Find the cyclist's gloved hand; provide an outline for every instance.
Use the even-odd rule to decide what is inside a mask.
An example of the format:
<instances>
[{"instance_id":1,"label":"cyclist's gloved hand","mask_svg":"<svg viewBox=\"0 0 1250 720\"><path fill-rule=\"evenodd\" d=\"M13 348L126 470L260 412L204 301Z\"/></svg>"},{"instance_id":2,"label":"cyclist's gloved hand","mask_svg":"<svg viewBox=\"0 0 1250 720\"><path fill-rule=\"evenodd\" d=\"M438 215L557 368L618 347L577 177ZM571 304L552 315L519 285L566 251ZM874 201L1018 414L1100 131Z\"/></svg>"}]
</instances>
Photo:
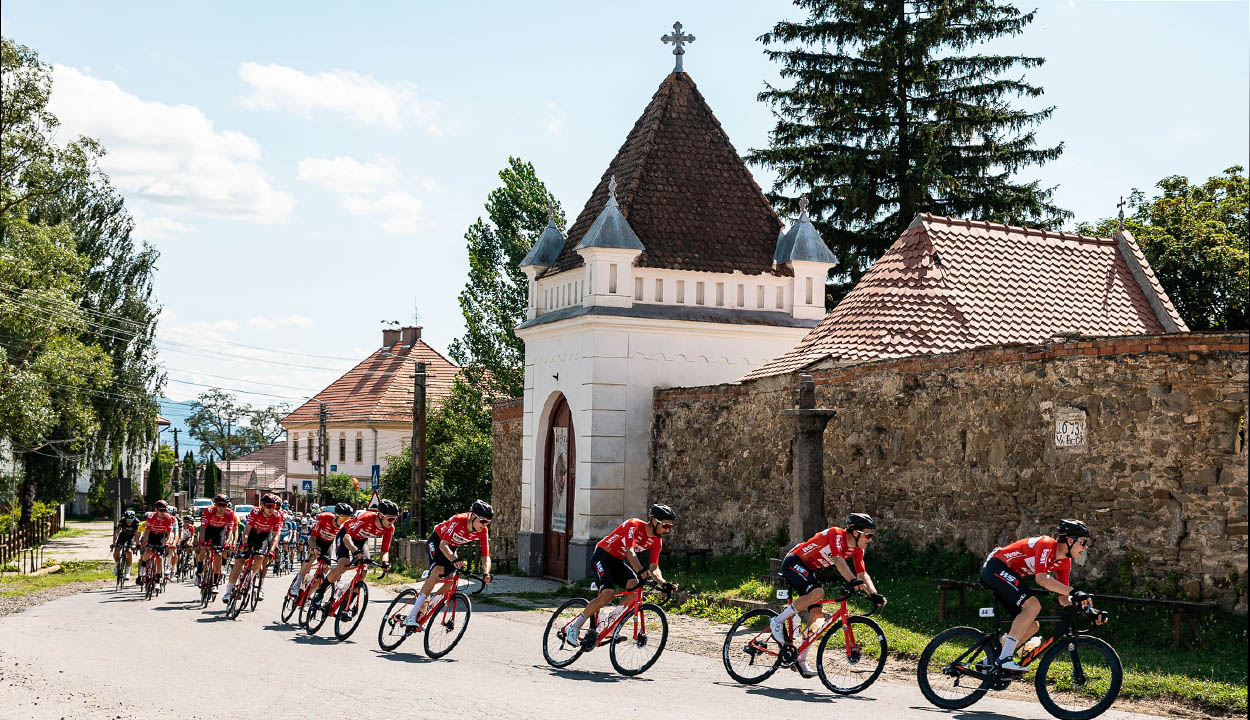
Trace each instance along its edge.
<instances>
[{"instance_id":1,"label":"cyclist's gloved hand","mask_svg":"<svg viewBox=\"0 0 1250 720\"><path fill-rule=\"evenodd\" d=\"M678 588L678 584L671 582L667 582L662 585L662 588L665 592L670 594L675 592Z\"/></svg>"},{"instance_id":2,"label":"cyclist's gloved hand","mask_svg":"<svg viewBox=\"0 0 1250 720\"><path fill-rule=\"evenodd\" d=\"M882 595L878 593L872 593L869 597L874 606L879 607L883 607L886 603L886 598Z\"/></svg>"},{"instance_id":3,"label":"cyclist's gloved hand","mask_svg":"<svg viewBox=\"0 0 1250 720\"><path fill-rule=\"evenodd\" d=\"M1075 605L1080 606L1092 602L1092 598L1089 594L1082 591L1073 589L1070 593L1069 596L1070 601Z\"/></svg>"},{"instance_id":4,"label":"cyclist's gloved hand","mask_svg":"<svg viewBox=\"0 0 1250 720\"><path fill-rule=\"evenodd\" d=\"M853 590L861 586L865 585L865 583L862 579L856 578L846 582L847 588Z\"/></svg>"}]
</instances>

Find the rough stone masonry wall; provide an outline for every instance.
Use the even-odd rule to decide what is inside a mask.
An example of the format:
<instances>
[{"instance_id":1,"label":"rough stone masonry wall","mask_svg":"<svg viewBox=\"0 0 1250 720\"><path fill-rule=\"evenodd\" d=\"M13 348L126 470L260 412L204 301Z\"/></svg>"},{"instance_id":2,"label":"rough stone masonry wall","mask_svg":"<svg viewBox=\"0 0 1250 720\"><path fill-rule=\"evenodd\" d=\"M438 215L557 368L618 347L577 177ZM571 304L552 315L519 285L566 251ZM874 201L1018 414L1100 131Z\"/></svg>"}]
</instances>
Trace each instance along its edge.
<instances>
[{"instance_id":1,"label":"rough stone masonry wall","mask_svg":"<svg viewBox=\"0 0 1250 720\"><path fill-rule=\"evenodd\" d=\"M1250 348L1246 334L1191 333L1181 335L1075 339L1038 346L1013 345L816 371L818 406L838 410L825 432L825 516L837 524L851 509L873 513L880 523L916 545L936 541L982 554L1011 539L1047 531L1061 515L1085 518L1098 535L1091 562L1074 575L1127 571L1139 582L1177 580L1186 593L1247 611L1247 364ZM788 524L791 422L778 414L793 405L793 375L743 384L660 390L655 392L650 493L654 500L672 503L680 514L683 543L728 552L759 544ZM1083 444L1057 446L1056 420L1085 421Z\"/></svg>"},{"instance_id":2,"label":"rough stone masonry wall","mask_svg":"<svg viewBox=\"0 0 1250 720\"><path fill-rule=\"evenodd\" d=\"M516 542L519 530L521 506L521 463L523 407L521 398L497 403L493 406L492 421L492 480L491 501L495 514L490 533L493 556L516 558Z\"/></svg>"}]
</instances>

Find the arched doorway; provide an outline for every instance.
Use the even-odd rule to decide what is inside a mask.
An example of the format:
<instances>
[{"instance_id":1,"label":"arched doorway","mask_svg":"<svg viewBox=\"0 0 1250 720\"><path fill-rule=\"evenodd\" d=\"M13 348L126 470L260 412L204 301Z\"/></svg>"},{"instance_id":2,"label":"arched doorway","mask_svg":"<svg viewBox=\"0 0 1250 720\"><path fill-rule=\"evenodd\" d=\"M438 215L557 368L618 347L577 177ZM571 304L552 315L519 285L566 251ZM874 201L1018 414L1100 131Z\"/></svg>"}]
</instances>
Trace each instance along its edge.
<instances>
[{"instance_id":1,"label":"arched doorway","mask_svg":"<svg viewBox=\"0 0 1250 720\"><path fill-rule=\"evenodd\" d=\"M573 517L576 461L575 452L575 436L570 408L562 395L553 408L548 426L545 448L545 507L543 531L544 539L544 575L563 579L567 578L569 541L573 530Z\"/></svg>"}]
</instances>

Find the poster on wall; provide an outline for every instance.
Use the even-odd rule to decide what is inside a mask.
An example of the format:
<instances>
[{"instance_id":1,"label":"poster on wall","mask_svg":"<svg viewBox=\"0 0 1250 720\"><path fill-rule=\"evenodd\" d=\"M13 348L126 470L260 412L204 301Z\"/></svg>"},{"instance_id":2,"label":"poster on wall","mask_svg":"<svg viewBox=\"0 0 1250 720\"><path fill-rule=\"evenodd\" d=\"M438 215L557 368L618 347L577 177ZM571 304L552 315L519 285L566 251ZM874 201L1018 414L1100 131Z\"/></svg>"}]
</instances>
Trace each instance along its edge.
<instances>
[{"instance_id":1,"label":"poster on wall","mask_svg":"<svg viewBox=\"0 0 1250 720\"><path fill-rule=\"evenodd\" d=\"M553 483L552 493L551 532L556 533L567 533L568 456L568 428L556 427L553 431L553 453L554 457L552 473Z\"/></svg>"}]
</instances>

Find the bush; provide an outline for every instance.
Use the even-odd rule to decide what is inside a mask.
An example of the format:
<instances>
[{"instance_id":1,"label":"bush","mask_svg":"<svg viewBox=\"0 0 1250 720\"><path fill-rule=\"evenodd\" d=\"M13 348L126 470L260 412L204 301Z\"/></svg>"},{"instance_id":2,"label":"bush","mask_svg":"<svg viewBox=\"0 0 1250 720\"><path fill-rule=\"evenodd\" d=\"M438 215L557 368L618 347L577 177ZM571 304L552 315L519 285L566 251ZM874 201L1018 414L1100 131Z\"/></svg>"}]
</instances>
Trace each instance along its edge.
<instances>
[{"instance_id":1,"label":"bush","mask_svg":"<svg viewBox=\"0 0 1250 720\"><path fill-rule=\"evenodd\" d=\"M20 517L20 507L14 507L10 510L0 515L0 533L6 533L16 528ZM36 501L33 506L31 516L33 521L37 521L50 516L57 512L58 505Z\"/></svg>"}]
</instances>

